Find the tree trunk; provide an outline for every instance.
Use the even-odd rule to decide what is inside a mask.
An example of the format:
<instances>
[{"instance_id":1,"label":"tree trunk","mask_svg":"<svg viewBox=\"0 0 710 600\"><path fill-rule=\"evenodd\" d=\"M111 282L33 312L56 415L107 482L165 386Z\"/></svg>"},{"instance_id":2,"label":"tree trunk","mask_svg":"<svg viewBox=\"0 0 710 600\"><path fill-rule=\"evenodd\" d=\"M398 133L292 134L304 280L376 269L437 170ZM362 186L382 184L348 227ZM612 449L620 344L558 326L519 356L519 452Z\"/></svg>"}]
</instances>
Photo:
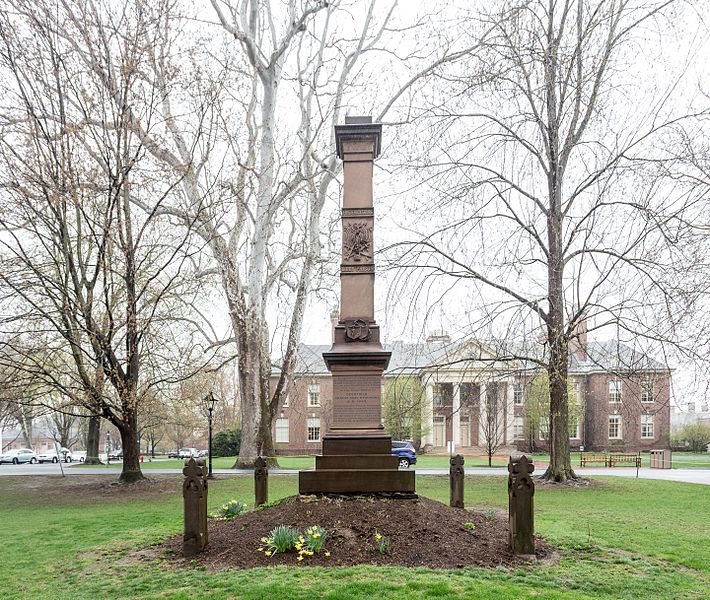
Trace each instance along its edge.
<instances>
[{"instance_id":1,"label":"tree trunk","mask_svg":"<svg viewBox=\"0 0 710 600\"><path fill-rule=\"evenodd\" d=\"M102 464L99 458L100 432L101 417L97 415L88 416L88 426L86 444L86 455L85 464L90 464L94 465L98 464Z\"/></svg>"},{"instance_id":2,"label":"tree trunk","mask_svg":"<svg viewBox=\"0 0 710 600\"><path fill-rule=\"evenodd\" d=\"M132 483L144 479L140 467L138 446L137 419L137 414L135 410L127 407L123 412L124 421L119 429L121 438L123 453L123 463L122 470L119 480L122 483Z\"/></svg>"},{"instance_id":3,"label":"tree trunk","mask_svg":"<svg viewBox=\"0 0 710 600\"><path fill-rule=\"evenodd\" d=\"M261 424L261 364L261 325L253 314L247 320L245 336L244 360L240 360L240 379L242 398L241 406L242 436L239 456L233 468L253 468L255 461L261 450L258 443Z\"/></svg>"}]
</instances>

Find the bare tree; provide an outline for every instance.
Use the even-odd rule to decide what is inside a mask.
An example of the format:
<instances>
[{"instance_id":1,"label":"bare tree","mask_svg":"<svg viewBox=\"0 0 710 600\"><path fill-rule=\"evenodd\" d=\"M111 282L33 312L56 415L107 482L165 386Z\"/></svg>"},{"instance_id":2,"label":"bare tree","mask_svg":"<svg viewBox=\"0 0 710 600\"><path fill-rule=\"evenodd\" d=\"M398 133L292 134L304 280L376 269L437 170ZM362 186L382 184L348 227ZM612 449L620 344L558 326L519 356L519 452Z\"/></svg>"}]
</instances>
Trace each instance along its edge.
<instances>
[{"instance_id":1,"label":"bare tree","mask_svg":"<svg viewBox=\"0 0 710 600\"><path fill-rule=\"evenodd\" d=\"M33 400L41 405L43 394L57 391L88 411L109 420L120 432L124 456L121 482L141 479L138 449L138 410L145 393L164 379L173 379L178 353L170 351L179 335L169 325L168 313L178 301L177 288L190 253L189 228L177 233L165 216L136 210L131 197L148 198L158 207L172 193L180 179L163 177L145 149L145 141L133 127L136 110L151 124L157 97L154 89L144 85L143 74L162 31L160 10L149 11L143 5L117 12L104 5L100 13L71 27L54 4L18 1L0 14L0 59L6 80L2 119L3 139L0 149L5 203L0 222L3 231L1 280L6 306L11 306L4 343L23 359L11 365L20 376L14 385L32 385ZM110 88L84 65L90 60L112 76Z\"/></svg>"},{"instance_id":2,"label":"bare tree","mask_svg":"<svg viewBox=\"0 0 710 600\"><path fill-rule=\"evenodd\" d=\"M420 123L431 141L429 162L414 165L425 170L433 201L421 221L430 216L441 224L403 245L397 260L420 271L420 283L442 287L439 278L454 279L453 286L480 302L468 315L480 336L482 325L510 337L500 348L502 358L526 360L546 371L550 382L550 465L544 477L560 482L574 477L569 452L567 382L569 343L576 338L579 323L586 317L594 321L592 329L612 326L636 345L647 339L646 349L685 342L677 333L702 298L701 276L708 268L696 259L704 243L695 226L702 208L661 177L654 155L664 158L659 148L664 136L682 117L671 100L679 82L675 80L660 91L645 83L650 77L619 76L626 61L661 60L652 39L674 34L669 19L679 3L663 1L540 0L531 2L502 2L509 18L479 16L485 25L493 23L480 50L443 73L448 95L422 113Z\"/></svg>"}]
</instances>

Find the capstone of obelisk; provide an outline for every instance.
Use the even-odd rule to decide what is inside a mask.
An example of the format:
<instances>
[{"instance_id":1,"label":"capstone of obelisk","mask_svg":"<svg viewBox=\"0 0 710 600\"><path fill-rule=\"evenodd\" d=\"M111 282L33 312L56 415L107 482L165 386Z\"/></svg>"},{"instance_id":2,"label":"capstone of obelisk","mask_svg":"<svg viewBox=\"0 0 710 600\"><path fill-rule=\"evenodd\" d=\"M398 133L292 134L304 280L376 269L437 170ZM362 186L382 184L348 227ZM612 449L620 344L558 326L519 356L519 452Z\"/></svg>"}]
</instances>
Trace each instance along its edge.
<instances>
[{"instance_id":1,"label":"capstone of obelisk","mask_svg":"<svg viewBox=\"0 0 710 600\"><path fill-rule=\"evenodd\" d=\"M391 438L384 430L381 420L382 377L391 356L381 345L379 327L375 320L374 290L375 274L375 240L373 194L373 165L380 152L382 124L372 123L371 117L346 117L345 124L336 126L336 148L338 156L343 162L344 183L341 215L342 227L342 242L340 314L334 330L333 347L322 356L333 377L333 398L330 425L323 439L323 455L316 457L316 470L299 472L299 490L301 494L396 492L413 494L415 490L414 472L398 470L398 458L391 454Z\"/></svg>"}]
</instances>

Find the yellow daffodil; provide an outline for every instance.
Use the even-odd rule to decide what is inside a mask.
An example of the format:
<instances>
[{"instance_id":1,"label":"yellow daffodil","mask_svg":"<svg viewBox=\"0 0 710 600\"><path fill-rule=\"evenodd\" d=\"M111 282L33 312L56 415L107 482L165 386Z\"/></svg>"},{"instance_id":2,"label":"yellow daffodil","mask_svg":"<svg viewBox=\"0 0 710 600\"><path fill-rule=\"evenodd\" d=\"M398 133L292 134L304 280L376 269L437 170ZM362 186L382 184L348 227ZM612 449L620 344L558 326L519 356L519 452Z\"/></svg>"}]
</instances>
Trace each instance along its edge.
<instances>
[{"instance_id":1,"label":"yellow daffodil","mask_svg":"<svg viewBox=\"0 0 710 600\"><path fill-rule=\"evenodd\" d=\"M303 556L301 555L300 554L297 558L298 561L302 561L303 560Z\"/></svg>"},{"instance_id":2,"label":"yellow daffodil","mask_svg":"<svg viewBox=\"0 0 710 600\"><path fill-rule=\"evenodd\" d=\"M318 538L320 537L320 533L314 533L313 536L313 538Z\"/></svg>"},{"instance_id":3,"label":"yellow daffodil","mask_svg":"<svg viewBox=\"0 0 710 600\"><path fill-rule=\"evenodd\" d=\"M302 546L300 543L298 544L296 544L295 547L297 550L301 550Z\"/></svg>"},{"instance_id":4,"label":"yellow daffodil","mask_svg":"<svg viewBox=\"0 0 710 600\"><path fill-rule=\"evenodd\" d=\"M376 533L375 536L375 537L378 541L382 539L382 535L380 533Z\"/></svg>"},{"instance_id":5,"label":"yellow daffodil","mask_svg":"<svg viewBox=\"0 0 710 600\"><path fill-rule=\"evenodd\" d=\"M312 529L308 529L307 532L308 535L312 535L313 534L313 530Z\"/></svg>"},{"instance_id":6,"label":"yellow daffodil","mask_svg":"<svg viewBox=\"0 0 710 600\"><path fill-rule=\"evenodd\" d=\"M268 543L268 539L264 537L262 537L261 540L262 543Z\"/></svg>"},{"instance_id":7,"label":"yellow daffodil","mask_svg":"<svg viewBox=\"0 0 710 600\"><path fill-rule=\"evenodd\" d=\"M261 552L265 549L263 547L259 547L258 550L260 552Z\"/></svg>"},{"instance_id":8,"label":"yellow daffodil","mask_svg":"<svg viewBox=\"0 0 710 600\"><path fill-rule=\"evenodd\" d=\"M326 551L325 554L326 557L330 557L330 552Z\"/></svg>"},{"instance_id":9,"label":"yellow daffodil","mask_svg":"<svg viewBox=\"0 0 710 600\"><path fill-rule=\"evenodd\" d=\"M272 553L270 551L266 551L265 554L267 556L271 556Z\"/></svg>"}]
</instances>

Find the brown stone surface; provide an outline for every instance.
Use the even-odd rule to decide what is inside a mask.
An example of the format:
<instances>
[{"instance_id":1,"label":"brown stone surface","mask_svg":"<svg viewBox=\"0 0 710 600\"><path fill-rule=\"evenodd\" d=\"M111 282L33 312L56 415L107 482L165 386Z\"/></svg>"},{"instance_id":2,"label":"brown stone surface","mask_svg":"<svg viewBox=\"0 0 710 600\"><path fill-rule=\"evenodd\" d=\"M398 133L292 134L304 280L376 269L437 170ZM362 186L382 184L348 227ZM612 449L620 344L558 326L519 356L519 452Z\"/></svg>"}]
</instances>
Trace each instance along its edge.
<instances>
[{"instance_id":1,"label":"brown stone surface","mask_svg":"<svg viewBox=\"0 0 710 600\"><path fill-rule=\"evenodd\" d=\"M430 499L402 500L363 498L338 499L305 497L294 497L276 506L245 514L232 521L210 522L210 543L205 552L195 557L195 562L182 558L179 538L172 538L165 543L164 549L173 550L172 554L161 553L176 565L191 568L198 564L212 571L228 569L286 565L302 567L311 566L346 566L358 564L401 565L408 567L459 568L469 566L494 568L500 566L513 568L526 562L515 557L507 547L507 522L503 511L491 518L484 513L452 508ZM258 551L260 539L281 523L302 529L317 525L324 527L327 533L325 546L330 553L329 558L320 553L299 563L296 553L279 554L268 558ZM374 536L377 531L391 540L391 553L382 555L376 550ZM537 538L537 558L544 559L553 555L552 549L544 540ZM466 522L472 522L476 527L471 530L463 528Z\"/></svg>"},{"instance_id":2,"label":"brown stone surface","mask_svg":"<svg viewBox=\"0 0 710 600\"><path fill-rule=\"evenodd\" d=\"M460 508L464 508L464 457L461 455L457 455L450 458L450 506Z\"/></svg>"},{"instance_id":3,"label":"brown stone surface","mask_svg":"<svg viewBox=\"0 0 710 600\"><path fill-rule=\"evenodd\" d=\"M365 469L369 468L380 469L394 469L398 468L399 458L390 454L375 455L371 454L360 455L354 454L348 455L328 455L316 456L315 465L317 469Z\"/></svg>"},{"instance_id":4,"label":"brown stone surface","mask_svg":"<svg viewBox=\"0 0 710 600\"><path fill-rule=\"evenodd\" d=\"M353 436L343 437L337 437L330 435L325 436L323 440L323 454L328 455L373 454L378 455L387 454L391 454L391 438L382 433L379 437L357 437Z\"/></svg>"},{"instance_id":5,"label":"brown stone surface","mask_svg":"<svg viewBox=\"0 0 710 600\"><path fill-rule=\"evenodd\" d=\"M299 471L299 494L336 493L364 493L387 492L415 493L415 471L402 471L395 469L334 469L330 470Z\"/></svg>"},{"instance_id":6,"label":"brown stone surface","mask_svg":"<svg viewBox=\"0 0 710 600\"><path fill-rule=\"evenodd\" d=\"M531 476L534 470L534 465L525 455L518 457L510 457L508 466L509 474L508 490L509 496L509 545L515 555L531 555L535 554L534 529L534 507L533 503L534 489L534 483Z\"/></svg>"},{"instance_id":7,"label":"brown stone surface","mask_svg":"<svg viewBox=\"0 0 710 600\"><path fill-rule=\"evenodd\" d=\"M208 542L207 515L207 505L208 485L206 477L208 472L203 460L197 461L191 457L182 471L185 477L183 484L184 518L183 553L187 556L192 556L202 551Z\"/></svg>"}]
</instances>

